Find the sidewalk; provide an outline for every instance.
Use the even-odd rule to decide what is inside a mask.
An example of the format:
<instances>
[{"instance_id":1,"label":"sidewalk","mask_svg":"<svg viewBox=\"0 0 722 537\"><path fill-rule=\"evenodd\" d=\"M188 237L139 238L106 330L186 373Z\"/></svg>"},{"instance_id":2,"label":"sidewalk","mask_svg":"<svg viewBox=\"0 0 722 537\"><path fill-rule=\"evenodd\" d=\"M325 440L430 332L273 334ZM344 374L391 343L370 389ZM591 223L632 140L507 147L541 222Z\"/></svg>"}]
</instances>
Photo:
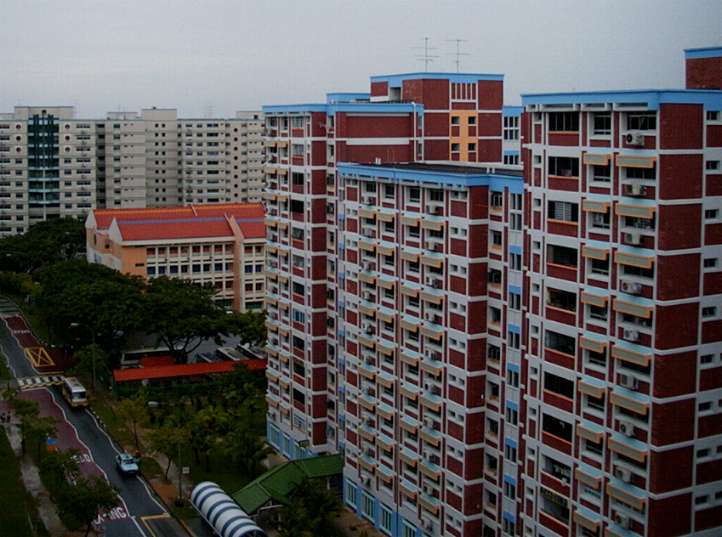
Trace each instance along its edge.
<instances>
[{"instance_id":1,"label":"sidewalk","mask_svg":"<svg viewBox=\"0 0 722 537\"><path fill-rule=\"evenodd\" d=\"M21 476L23 484L28 492L36 500L38 515L49 533L52 537L65 535L67 531L57 514L55 507L49 496L48 492L45 488L40 478L38 470L29 455L22 456L21 437L18 426L13 424L3 424L3 425L11 446L20 463Z\"/></svg>"}]
</instances>

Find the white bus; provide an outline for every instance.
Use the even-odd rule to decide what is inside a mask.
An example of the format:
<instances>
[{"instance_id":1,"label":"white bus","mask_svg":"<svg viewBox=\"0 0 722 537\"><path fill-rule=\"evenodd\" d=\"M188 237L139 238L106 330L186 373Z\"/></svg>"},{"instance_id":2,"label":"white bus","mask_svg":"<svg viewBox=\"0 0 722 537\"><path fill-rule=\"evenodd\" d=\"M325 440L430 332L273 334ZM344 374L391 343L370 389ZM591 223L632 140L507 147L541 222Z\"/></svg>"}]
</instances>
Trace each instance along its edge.
<instances>
[{"instance_id":1,"label":"white bus","mask_svg":"<svg viewBox=\"0 0 722 537\"><path fill-rule=\"evenodd\" d=\"M85 387L74 377L63 377L62 393L67 402L73 407L86 406L88 405L87 395Z\"/></svg>"}]
</instances>

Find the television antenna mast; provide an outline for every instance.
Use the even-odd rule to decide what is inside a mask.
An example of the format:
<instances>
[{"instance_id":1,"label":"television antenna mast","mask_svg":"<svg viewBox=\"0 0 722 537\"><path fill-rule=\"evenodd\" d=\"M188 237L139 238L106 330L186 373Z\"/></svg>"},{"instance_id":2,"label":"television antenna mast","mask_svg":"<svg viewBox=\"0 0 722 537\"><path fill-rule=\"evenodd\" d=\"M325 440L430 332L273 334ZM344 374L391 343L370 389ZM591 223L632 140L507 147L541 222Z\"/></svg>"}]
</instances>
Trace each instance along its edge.
<instances>
[{"instance_id":1,"label":"television antenna mast","mask_svg":"<svg viewBox=\"0 0 722 537\"><path fill-rule=\"evenodd\" d=\"M470 56L470 54L465 52L461 52L461 44L468 41L464 39L455 38L457 39L447 39L446 41L451 43L455 43L455 52L449 53L450 56L455 56L454 62L456 66L456 73L460 72L461 62L461 56Z\"/></svg>"},{"instance_id":2,"label":"television antenna mast","mask_svg":"<svg viewBox=\"0 0 722 537\"><path fill-rule=\"evenodd\" d=\"M424 62L424 71L428 73L429 65L440 56L431 53L437 49L429 46L430 41L430 37L424 37L424 46L414 47L416 50L423 49L423 54L416 55L416 59Z\"/></svg>"}]
</instances>

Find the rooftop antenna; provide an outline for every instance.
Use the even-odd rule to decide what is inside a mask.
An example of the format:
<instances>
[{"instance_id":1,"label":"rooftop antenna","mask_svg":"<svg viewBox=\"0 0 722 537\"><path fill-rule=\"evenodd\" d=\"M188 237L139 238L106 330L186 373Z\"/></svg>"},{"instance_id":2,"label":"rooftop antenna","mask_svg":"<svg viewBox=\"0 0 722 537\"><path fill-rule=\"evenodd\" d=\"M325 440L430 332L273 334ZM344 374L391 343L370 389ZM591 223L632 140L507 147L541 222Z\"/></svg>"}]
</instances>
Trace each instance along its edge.
<instances>
[{"instance_id":1,"label":"rooftop antenna","mask_svg":"<svg viewBox=\"0 0 722 537\"><path fill-rule=\"evenodd\" d=\"M470 54L465 52L461 52L461 44L468 41L464 39L454 38L456 39L447 39L446 41L451 43L455 43L455 52L449 53L450 56L455 56L455 60L454 62L456 66L456 72L459 73L461 64L461 56L470 56Z\"/></svg>"},{"instance_id":2,"label":"rooftop antenna","mask_svg":"<svg viewBox=\"0 0 722 537\"><path fill-rule=\"evenodd\" d=\"M429 46L430 41L430 37L423 37L424 43L423 47L414 47L414 49L423 49L423 54L417 55L416 59L424 62L424 71L428 72L429 68L429 64L433 62L434 59L438 58L438 55L430 54L437 49Z\"/></svg>"}]
</instances>

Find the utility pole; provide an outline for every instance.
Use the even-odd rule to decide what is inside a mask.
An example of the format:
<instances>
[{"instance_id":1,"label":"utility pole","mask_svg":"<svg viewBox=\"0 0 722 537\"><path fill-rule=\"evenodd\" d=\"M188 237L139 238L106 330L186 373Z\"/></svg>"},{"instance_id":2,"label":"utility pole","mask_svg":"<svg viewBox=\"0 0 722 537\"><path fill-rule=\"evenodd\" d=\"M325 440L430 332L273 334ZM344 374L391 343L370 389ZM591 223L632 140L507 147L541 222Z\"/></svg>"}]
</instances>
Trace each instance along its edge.
<instances>
[{"instance_id":1,"label":"utility pole","mask_svg":"<svg viewBox=\"0 0 722 537\"><path fill-rule=\"evenodd\" d=\"M449 53L450 56L455 56L455 60L454 62L456 66L456 73L460 72L461 58L463 56L470 56L470 54L461 51L461 43L468 41L463 39L456 38L454 39L447 39L446 41L451 43L455 43L455 52Z\"/></svg>"},{"instance_id":2,"label":"utility pole","mask_svg":"<svg viewBox=\"0 0 722 537\"><path fill-rule=\"evenodd\" d=\"M437 49L429 46L430 41L430 37L423 37L424 43L423 47L414 47L415 50L423 49L423 54L419 54L415 57L420 61L423 61L424 65L424 71L428 73L429 67L433 60L438 58L438 55L430 54Z\"/></svg>"}]
</instances>

